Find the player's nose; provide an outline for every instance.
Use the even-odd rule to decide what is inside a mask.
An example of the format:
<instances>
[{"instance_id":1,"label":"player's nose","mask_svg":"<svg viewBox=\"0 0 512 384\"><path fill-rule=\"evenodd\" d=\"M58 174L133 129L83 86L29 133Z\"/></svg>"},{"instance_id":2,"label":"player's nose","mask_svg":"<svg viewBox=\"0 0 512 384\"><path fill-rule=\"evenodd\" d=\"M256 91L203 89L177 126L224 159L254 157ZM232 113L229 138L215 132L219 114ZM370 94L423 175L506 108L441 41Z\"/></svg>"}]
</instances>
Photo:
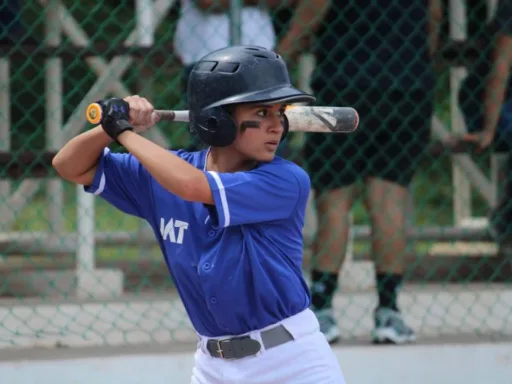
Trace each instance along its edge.
<instances>
[{"instance_id":1,"label":"player's nose","mask_svg":"<svg viewBox=\"0 0 512 384\"><path fill-rule=\"evenodd\" d=\"M283 132L284 126L283 128L284 121L282 120L284 119L279 116L274 115L270 120L269 128L269 132L279 134Z\"/></svg>"}]
</instances>

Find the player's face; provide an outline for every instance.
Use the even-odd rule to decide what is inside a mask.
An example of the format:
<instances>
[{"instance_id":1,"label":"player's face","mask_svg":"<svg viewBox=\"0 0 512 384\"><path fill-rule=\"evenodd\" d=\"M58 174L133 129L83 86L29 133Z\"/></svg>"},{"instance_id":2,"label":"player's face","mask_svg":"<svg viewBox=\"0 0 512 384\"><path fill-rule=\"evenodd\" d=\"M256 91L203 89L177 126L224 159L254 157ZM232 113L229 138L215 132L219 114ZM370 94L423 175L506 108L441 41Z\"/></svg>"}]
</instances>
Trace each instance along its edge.
<instances>
[{"instance_id":1,"label":"player's face","mask_svg":"<svg viewBox=\"0 0 512 384\"><path fill-rule=\"evenodd\" d=\"M234 143L233 146L238 152L251 159L264 162L273 160L274 156L283 134L283 126L285 105L281 104L266 105L250 104L245 105L240 105L235 108L234 115L235 120L240 130Z\"/></svg>"}]
</instances>

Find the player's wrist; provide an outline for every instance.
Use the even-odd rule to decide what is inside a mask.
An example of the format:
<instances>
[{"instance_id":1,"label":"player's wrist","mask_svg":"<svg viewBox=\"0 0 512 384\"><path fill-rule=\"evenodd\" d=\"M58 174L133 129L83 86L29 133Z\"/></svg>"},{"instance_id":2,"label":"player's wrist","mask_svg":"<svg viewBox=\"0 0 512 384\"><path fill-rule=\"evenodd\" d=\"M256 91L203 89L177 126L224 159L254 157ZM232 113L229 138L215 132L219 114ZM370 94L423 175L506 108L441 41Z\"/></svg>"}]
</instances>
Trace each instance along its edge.
<instances>
[{"instance_id":1,"label":"player's wrist","mask_svg":"<svg viewBox=\"0 0 512 384\"><path fill-rule=\"evenodd\" d=\"M134 127L126 120L122 119L118 119L107 117L102 123L102 127L106 134L113 140L121 144L119 141L120 136L129 131L134 131Z\"/></svg>"},{"instance_id":2,"label":"player's wrist","mask_svg":"<svg viewBox=\"0 0 512 384\"><path fill-rule=\"evenodd\" d=\"M128 129L121 132L117 135L116 142L121 145L125 146L126 142L126 140L129 136L133 134L137 135L137 134L134 129Z\"/></svg>"}]
</instances>

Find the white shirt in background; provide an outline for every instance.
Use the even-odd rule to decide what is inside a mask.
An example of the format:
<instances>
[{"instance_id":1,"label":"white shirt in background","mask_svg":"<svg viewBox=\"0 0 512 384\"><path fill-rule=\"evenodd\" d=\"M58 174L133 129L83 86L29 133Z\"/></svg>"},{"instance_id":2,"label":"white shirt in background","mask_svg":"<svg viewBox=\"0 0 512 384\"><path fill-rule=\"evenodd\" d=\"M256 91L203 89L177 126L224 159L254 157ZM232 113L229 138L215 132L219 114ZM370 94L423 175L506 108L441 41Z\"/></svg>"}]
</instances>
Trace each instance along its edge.
<instances>
[{"instance_id":1,"label":"white shirt in background","mask_svg":"<svg viewBox=\"0 0 512 384\"><path fill-rule=\"evenodd\" d=\"M197 8L192 0L181 0L181 11L174 38L175 52L184 65L192 64L210 52L230 45L230 27L229 12L223 13L206 13ZM256 7L243 7L241 14L241 45L256 45L271 49L275 49L276 37L270 14L267 8Z\"/></svg>"}]
</instances>

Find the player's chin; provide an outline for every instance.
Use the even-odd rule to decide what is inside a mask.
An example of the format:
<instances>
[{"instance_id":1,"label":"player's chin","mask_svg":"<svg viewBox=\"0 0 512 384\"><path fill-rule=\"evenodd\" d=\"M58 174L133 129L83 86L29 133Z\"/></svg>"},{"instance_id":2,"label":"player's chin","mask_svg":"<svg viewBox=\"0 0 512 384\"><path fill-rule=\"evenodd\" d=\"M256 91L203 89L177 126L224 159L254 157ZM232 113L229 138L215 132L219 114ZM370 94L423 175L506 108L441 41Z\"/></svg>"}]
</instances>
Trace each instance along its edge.
<instances>
[{"instance_id":1,"label":"player's chin","mask_svg":"<svg viewBox=\"0 0 512 384\"><path fill-rule=\"evenodd\" d=\"M277 147L273 148L271 148L267 146L263 149L263 150L258 153L258 161L263 162L270 162L275 158L276 154Z\"/></svg>"}]
</instances>

